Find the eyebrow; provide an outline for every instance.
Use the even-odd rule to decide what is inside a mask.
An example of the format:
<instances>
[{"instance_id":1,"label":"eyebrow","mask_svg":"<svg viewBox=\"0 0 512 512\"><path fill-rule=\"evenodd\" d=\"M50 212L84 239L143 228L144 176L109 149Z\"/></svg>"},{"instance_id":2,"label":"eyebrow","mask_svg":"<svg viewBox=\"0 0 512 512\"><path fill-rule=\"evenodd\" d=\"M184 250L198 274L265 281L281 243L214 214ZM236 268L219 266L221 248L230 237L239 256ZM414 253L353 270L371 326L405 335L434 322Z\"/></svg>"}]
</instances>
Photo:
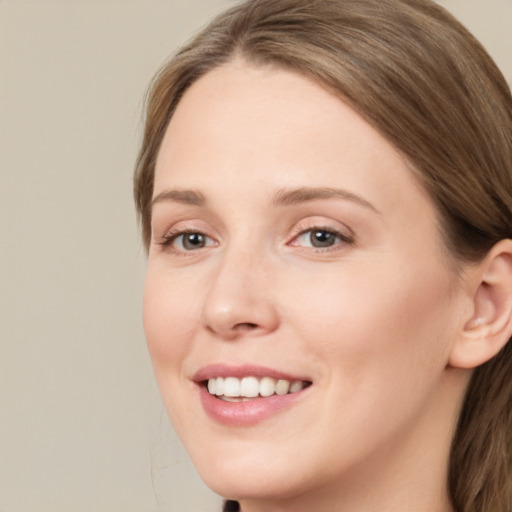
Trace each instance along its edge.
<instances>
[{"instance_id":1,"label":"eyebrow","mask_svg":"<svg viewBox=\"0 0 512 512\"><path fill-rule=\"evenodd\" d=\"M200 192L195 190L165 190L154 197L151 201L151 208L158 203L170 201L193 206L204 206L206 203L206 199L204 195Z\"/></svg>"},{"instance_id":2,"label":"eyebrow","mask_svg":"<svg viewBox=\"0 0 512 512\"><path fill-rule=\"evenodd\" d=\"M274 202L274 206L286 206L298 204L311 201L326 199L341 199L351 201L380 214L377 208L371 203L362 197L346 190L337 188L321 187L302 187L290 189L282 189L275 195Z\"/></svg>"},{"instance_id":3,"label":"eyebrow","mask_svg":"<svg viewBox=\"0 0 512 512\"><path fill-rule=\"evenodd\" d=\"M277 192L273 200L274 206L289 206L317 200L328 199L341 199L354 202L375 212L380 214L376 207L364 198L358 195L343 189L326 187L300 187L291 189L282 189ZM151 202L151 208L158 203L170 201L188 205L201 207L206 205L206 198L202 193L196 190L186 190L172 189L163 191L154 197Z\"/></svg>"}]
</instances>

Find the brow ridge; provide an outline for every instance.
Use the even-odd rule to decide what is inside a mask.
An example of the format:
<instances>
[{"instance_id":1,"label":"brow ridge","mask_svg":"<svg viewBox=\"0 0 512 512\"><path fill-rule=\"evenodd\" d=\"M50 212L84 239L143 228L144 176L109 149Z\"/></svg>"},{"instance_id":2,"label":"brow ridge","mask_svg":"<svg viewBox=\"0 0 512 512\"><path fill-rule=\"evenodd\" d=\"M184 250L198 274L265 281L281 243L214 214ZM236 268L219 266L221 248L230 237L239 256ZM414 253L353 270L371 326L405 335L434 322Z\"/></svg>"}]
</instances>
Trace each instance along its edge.
<instances>
[{"instance_id":1,"label":"brow ridge","mask_svg":"<svg viewBox=\"0 0 512 512\"><path fill-rule=\"evenodd\" d=\"M284 189L279 190L275 196L273 202L275 206L289 206L306 202L325 199L335 199L337 198L354 202L372 210L377 213L380 213L374 205L362 197L352 192L343 189L328 187L298 187L300 188Z\"/></svg>"},{"instance_id":2,"label":"brow ridge","mask_svg":"<svg viewBox=\"0 0 512 512\"><path fill-rule=\"evenodd\" d=\"M290 206L306 202L325 199L335 199L337 198L354 202L374 211L380 213L374 205L362 197L349 191L343 189L328 187L297 187L299 188L281 189L275 195L273 201L273 206ZM191 189L171 189L165 190L154 197L151 202L151 208L156 204L168 201L194 206L204 206L206 203L206 197L199 191Z\"/></svg>"},{"instance_id":3,"label":"brow ridge","mask_svg":"<svg viewBox=\"0 0 512 512\"><path fill-rule=\"evenodd\" d=\"M206 203L206 198L202 193L196 190L192 190L169 189L160 193L153 198L151 202L151 209L156 204L168 201L194 206L204 206Z\"/></svg>"}]
</instances>

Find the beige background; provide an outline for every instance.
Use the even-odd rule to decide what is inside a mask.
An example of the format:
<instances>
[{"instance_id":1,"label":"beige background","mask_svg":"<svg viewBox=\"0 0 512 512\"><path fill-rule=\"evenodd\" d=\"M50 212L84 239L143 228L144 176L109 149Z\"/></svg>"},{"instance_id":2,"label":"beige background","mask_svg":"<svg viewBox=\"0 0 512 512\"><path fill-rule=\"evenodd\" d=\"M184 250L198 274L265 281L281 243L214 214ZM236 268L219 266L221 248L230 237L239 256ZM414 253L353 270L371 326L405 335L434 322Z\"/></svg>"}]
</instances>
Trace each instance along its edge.
<instances>
[{"instance_id":1,"label":"beige background","mask_svg":"<svg viewBox=\"0 0 512 512\"><path fill-rule=\"evenodd\" d=\"M151 75L170 52L230 0L46 1L0 0L0 483L0 512L130 512L169 511L205 512L218 510L219 500L200 484L179 442L174 437L159 401L143 339L140 309L144 256L137 234L131 196L131 171L140 133L140 107L144 89ZM512 83L512 0L448 0L444 2L482 40Z\"/></svg>"}]
</instances>

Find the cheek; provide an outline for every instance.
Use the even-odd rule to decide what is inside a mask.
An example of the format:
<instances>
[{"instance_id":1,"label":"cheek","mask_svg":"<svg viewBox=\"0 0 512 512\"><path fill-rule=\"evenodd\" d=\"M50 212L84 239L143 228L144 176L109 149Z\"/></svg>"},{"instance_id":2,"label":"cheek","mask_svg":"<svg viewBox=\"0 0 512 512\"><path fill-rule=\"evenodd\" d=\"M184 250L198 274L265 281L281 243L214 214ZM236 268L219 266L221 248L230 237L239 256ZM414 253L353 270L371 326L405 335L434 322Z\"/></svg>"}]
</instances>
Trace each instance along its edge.
<instances>
[{"instance_id":1,"label":"cheek","mask_svg":"<svg viewBox=\"0 0 512 512\"><path fill-rule=\"evenodd\" d=\"M318 282L304 282L301 289L309 292L290 296L288 304L295 320L293 337L303 346L297 350L322 371L318 384L324 407L318 406L312 452L325 453L326 467L343 466L393 440L401 439L422 416L436 396L446 366L448 349L450 342L450 296L445 273L416 274L406 275L406 268L402 267L401 278L396 272L375 274L368 268L341 274L319 287ZM310 423L310 418L303 418L303 426Z\"/></svg>"},{"instance_id":2,"label":"cheek","mask_svg":"<svg viewBox=\"0 0 512 512\"><path fill-rule=\"evenodd\" d=\"M327 279L304 284L301 289L309 291L300 295L296 293L289 303L297 322L297 335L307 347L313 358L324 362L329 361L329 379L340 383L341 393L349 392L347 386L341 386L342 381L350 380L350 394L358 385L370 392L367 396L372 397L386 386L409 386L417 381L419 387L424 384L424 379L430 379L441 373L446 364L452 337L450 322L450 291L447 274L441 268L409 268L405 265L394 265L388 264L384 273L375 265L363 266Z\"/></svg>"},{"instance_id":3,"label":"cheek","mask_svg":"<svg viewBox=\"0 0 512 512\"><path fill-rule=\"evenodd\" d=\"M145 282L143 304L143 320L146 339L157 377L159 379L159 372L167 368L178 367L190 348L190 341L197 329L199 310L198 295L193 286L188 286L178 282L164 269L160 269L153 265L148 265Z\"/></svg>"},{"instance_id":4,"label":"cheek","mask_svg":"<svg viewBox=\"0 0 512 512\"><path fill-rule=\"evenodd\" d=\"M194 293L194 287L181 284L176 282L175 276L169 274L168 270L149 263L146 275L143 303L143 321L146 340L156 379L167 413L178 432L186 432L187 424L186 420L192 414L190 401L186 399L187 395L182 389L183 383L188 381L183 374L184 363L193 346L192 341L197 330L198 320L200 313L197 307L197 293Z\"/></svg>"}]
</instances>

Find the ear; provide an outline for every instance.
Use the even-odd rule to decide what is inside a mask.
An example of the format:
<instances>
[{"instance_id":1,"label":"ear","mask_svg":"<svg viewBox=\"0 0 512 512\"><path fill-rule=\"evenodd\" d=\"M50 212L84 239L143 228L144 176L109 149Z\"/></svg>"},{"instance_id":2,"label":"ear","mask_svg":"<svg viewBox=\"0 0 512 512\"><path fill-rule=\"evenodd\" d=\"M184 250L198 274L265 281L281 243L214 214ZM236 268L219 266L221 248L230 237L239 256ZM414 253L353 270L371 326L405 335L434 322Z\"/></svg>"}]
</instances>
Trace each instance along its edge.
<instances>
[{"instance_id":1,"label":"ear","mask_svg":"<svg viewBox=\"0 0 512 512\"><path fill-rule=\"evenodd\" d=\"M450 356L449 363L452 367L463 368L474 368L483 364L495 356L506 344L512 335L512 240L506 239L497 243L489 252L483 261L469 270L467 275L469 283L471 296L471 308L461 333L453 347Z\"/></svg>"}]
</instances>

